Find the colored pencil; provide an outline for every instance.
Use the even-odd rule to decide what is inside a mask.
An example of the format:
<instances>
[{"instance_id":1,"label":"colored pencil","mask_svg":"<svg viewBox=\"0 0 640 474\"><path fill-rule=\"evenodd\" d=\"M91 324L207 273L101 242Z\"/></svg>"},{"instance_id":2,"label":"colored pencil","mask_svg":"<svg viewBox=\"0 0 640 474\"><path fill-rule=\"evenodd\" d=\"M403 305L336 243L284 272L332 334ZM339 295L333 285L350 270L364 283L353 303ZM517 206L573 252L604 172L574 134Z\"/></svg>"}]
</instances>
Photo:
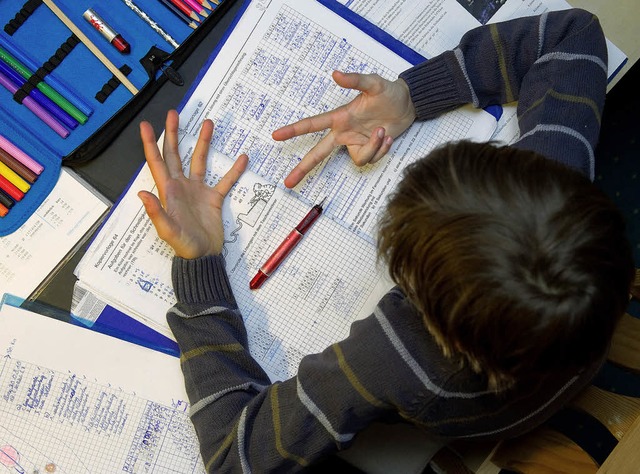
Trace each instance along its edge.
<instances>
[{"instance_id":1,"label":"colored pencil","mask_svg":"<svg viewBox=\"0 0 640 474\"><path fill-rule=\"evenodd\" d=\"M197 0L200 4L212 12L213 8L210 3L206 0Z\"/></svg>"},{"instance_id":2,"label":"colored pencil","mask_svg":"<svg viewBox=\"0 0 640 474\"><path fill-rule=\"evenodd\" d=\"M82 124L86 123L88 116L70 102L53 88L44 82L40 81L38 84L37 88L51 99L76 120ZM28 80L33 76L33 72L30 70L10 54L7 50L0 46L0 58L3 60L19 73L22 77Z\"/></svg>"},{"instance_id":3,"label":"colored pencil","mask_svg":"<svg viewBox=\"0 0 640 474\"><path fill-rule=\"evenodd\" d=\"M17 160L39 175L44 170L44 166L27 154L21 149L13 143L7 138L0 134L0 148L1 148L12 156Z\"/></svg>"},{"instance_id":4,"label":"colored pencil","mask_svg":"<svg viewBox=\"0 0 640 474\"><path fill-rule=\"evenodd\" d=\"M23 99L22 104L26 107L39 118L55 132L64 139L69 135L69 130L68 130L32 98L28 96ZM0 72L0 84L8 90L13 96L19 88L4 75Z\"/></svg>"},{"instance_id":5,"label":"colored pencil","mask_svg":"<svg viewBox=\"0 0 640 474\"><path fill-rule=\"evenodd\" d=\"M44 108L53 116L67 127L74 130L80 123L62 109L38 89L32 89L29 95L39 104ZM0 73L4 74L11 81L19 88L23 87L27 81L14 69L0 59Z\"/></svg>"},{"instance_id":6,"label":"colored pencil","mask_svg":"<svg viewBox=\"0 0 640 474\"><path fill-rule=\"evenodd\" d=\"M8 167L16 173L22 178L29 183L33 184L36 180L38 176L35 172L30 169L4 150L0 148L0 163L4 163Z\"/></svg>"},{"instance_id":7,"label":"colored pencil","mask_svg":"<svg viewBox=\"0 0 640 474\"><path fill-rule=\"evenodd\" d=\"M159 0L163 5L189 26L194 29L198 26L196 22L191 19L191 17L185 14L179 9L169 0Z\"/></svg>"},{"instance_id":8,"label":"colored pencil","mask_svg":"<svg viewBox=\"0 0 640 474\"><path fill-rule=\"evenodd\" d=\"M130 91L135 96L139 91L131 82L102 52L82 31L79 27L68 18L56 4L53 0L41 0L54 14L61 21L67 26L103 65Z\"/></svg>"},{"instance_id":9,"label":"colored pencil","mask_svg":"<svg viewBox=\"0 0 640 474\"><path fill-rule=\"evenodd\" d=\"M0 188L0 203L2 204L9 209L12 208L15 203L15 201L7 194L2 190Z\"/></svg>"},{"instance_id":10,"label":"colored pencil","mask_svg":"<svg viewBox=\"0 0 640 474\"><path fill-rule=\"evenodd\" d=\"M203 5L198 2L194 0L183 0L184 3L189 7L197 14L206 18L208 14L206 10L203 6Z\"/></svg>"},{"instance_id":11,"label":"colored pencil","mask_svg":"<svg viewBox=\"0 0 640 474\"><path fill-rule=\"evenodd\" d=\"M190 8L188 4L187 4L181 0L169 0L169 1L187 16L194 20L199 21L199 18L195 12Z\"/></svg>"},{"instance_id":12,"label":"colored pencil","mask_svg":"<svg viewBox=\"0 0 640 474\"><path fill-rule=\"evenodd\" d=\"M14 200L19 201L24 197L24 193L17 188L7 179L0 173L0 188Z\"/></svg>"},{"instance_id":13,"label":"colored pencil","mask_svg":"<svg viewBox=\"0 0 640 474\"><path fill-rule=\"evenodd\" d=\"M2 175L17 188L24 193L25 193L29 190L31 186L15 172L2 162L0 162L0 174Z\"/></svg>"},{"instance_id":14,"label":"colored pencil","mask_svg":"<svg viewBox=\"0 0 640 474\"><path fill-rule=\"evenodd\" d=\"M2 204L0 202L0 217L4 217L8 214L9 210L9 209Z\"/></svg>"},{"instance_id":15,"label":"colored pencil","mask_svg":"<svg viewBox=\"0 0 640 474\"><path fill-rule=\"evenodd\" d=\"M164 39L175 48L179 47L179 43L168 33L154 20L144 11L137 6L133 1L129 0L122 0L135 14L145 22Z\"/></svg>"}]
</instances>

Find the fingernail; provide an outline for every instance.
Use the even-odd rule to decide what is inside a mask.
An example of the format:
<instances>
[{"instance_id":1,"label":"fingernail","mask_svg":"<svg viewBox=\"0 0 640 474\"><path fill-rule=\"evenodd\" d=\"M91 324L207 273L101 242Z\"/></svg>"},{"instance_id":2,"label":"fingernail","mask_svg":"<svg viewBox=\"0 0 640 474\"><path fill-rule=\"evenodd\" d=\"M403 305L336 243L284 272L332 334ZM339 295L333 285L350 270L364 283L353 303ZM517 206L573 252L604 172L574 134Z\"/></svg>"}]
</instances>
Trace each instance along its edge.
<instances>
[{"instance_id":1,"label":"fingernail","mask_svg":"<svg viewBox=\"0 0 640 474\"><path fill-rule=\"evenodd\" d=\"M378 139L379 138L384 138L385 133L384 129L379 129L377 132Z\"/></svg>"}]
</instances>

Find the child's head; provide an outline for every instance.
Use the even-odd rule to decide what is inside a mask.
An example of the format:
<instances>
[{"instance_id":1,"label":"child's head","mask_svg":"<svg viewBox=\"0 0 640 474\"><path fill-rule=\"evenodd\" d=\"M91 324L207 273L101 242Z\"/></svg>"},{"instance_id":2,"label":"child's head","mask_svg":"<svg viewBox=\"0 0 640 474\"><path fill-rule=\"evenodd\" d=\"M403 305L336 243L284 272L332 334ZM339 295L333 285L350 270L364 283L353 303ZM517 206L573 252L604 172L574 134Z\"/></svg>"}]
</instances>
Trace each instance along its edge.
<instances>
[{"instance_id":1,"label":"child's head","mask_svg":"<svg viewBox=\"0 0 640 474\"><path fill-rule=\"evenodd\" d=\"M554 370L584 366L603 354L608 345L616 323L626 308L634 267L622 217L612 202L586 178L577 172L530 151L469 142L460 142L441 147L406 169L403 180L390 198L380 225L379 254L388 265L391 275L423 315L426 326L448 356L456 357L487 375L491 387L501 389L526 378L535 379Z\"/></svg>"}]
</instances>

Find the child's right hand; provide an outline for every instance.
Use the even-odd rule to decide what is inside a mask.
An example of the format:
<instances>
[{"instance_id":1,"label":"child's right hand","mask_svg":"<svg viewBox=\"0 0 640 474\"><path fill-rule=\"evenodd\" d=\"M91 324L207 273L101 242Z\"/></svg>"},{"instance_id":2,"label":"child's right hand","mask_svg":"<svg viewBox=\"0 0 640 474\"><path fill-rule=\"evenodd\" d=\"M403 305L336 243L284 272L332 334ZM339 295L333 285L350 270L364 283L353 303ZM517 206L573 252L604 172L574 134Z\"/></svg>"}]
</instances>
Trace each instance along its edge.
<instances>
[{"instance_id":1,"label":"child's right hand","mask_svg":"<svg viewBox=\"0 0 640 474\"><path fill-rule=\"evenodd\" d=\"M408 87L403 80L389 81L375 74L344 73L334 70L333 79L339 86L362 91L359 95L349 103L328 112L303 119L274 131L272 137L279 142L304 134L330 129L329 133L318 142L303 158L284 180L285 187L293 188L317 165L329 156L335 147L346 144L349 153L355 164L359 166L377 162L389 151L394 139L405 131L415 121L415 109L411 99Z\"/></svg>"}]
</instances>

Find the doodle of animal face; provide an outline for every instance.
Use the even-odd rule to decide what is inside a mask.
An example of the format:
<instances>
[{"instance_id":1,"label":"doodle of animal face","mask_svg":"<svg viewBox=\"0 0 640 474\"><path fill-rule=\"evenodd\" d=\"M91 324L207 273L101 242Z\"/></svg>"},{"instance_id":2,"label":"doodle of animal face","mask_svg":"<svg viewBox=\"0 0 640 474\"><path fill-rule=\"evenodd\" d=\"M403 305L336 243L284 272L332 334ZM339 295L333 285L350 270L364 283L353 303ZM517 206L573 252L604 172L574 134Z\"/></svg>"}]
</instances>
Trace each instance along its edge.
<instances>
[{"instance_id":1,"label":"doodle of animal face","mask_svg":"<svg viewBox=\"0 0 640 474\"><path fill-rule=\"evenodd\" d=\"M260 200L267 201L273 196L276 186L271 184L267 184L255 183L253 189L254 195L251 200L251 205Z\"/></svg>"}]
</instances>

